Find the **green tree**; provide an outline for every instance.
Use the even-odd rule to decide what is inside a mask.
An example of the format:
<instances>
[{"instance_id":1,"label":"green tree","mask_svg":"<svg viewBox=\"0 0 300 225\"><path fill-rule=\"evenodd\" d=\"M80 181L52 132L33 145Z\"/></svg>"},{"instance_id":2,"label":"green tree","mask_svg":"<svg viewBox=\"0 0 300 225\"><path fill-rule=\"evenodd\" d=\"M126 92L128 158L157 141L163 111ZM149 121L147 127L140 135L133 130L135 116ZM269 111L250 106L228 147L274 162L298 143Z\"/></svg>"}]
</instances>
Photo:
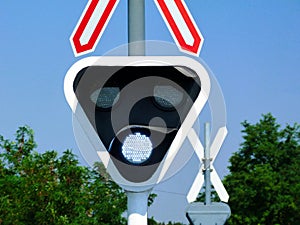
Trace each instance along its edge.
<instances>
[{"instance_id":1,"label":"green tree","mask_svg":"<svg viewBox=\"0 0 300 225\"><path fill-rule=\"evenodd\" d=\"M7 225L39 225L82 224L91 225L126 224L125 219L120 215L126 210L126 197L122 190L113 182L95 171L79 165L75 155L69 150L65 151L60 158L56 151L50 151L40 154L34 151L36 145L33 132L30 128L25 126L18 129L15 140L12 141L0 136L0 224Z\"/></svg>"},{"instance_id":2,"label":"green tree","mask_svg":"<svg viewBox=\"0 0 300 225\"><path fill-rule=\"evenodd\" d=\"M229 167L231 173L224 178L224 183L230 195L229 205L232 211L232 215L227 224L232 224L255 225L259 224L274 225L293 225L300 224L300 161L300 127L296 124L292 126L288 125L282 129L271 114L265 114L257 124L251 124L246 121L242 123L243 127L243 142L238 152L234 153L230 160L231 165Z\"/></svg>"},{"instance_id":3,"label":"green tree","mask_svg":"<svg viewBox=\"0 0 300 225\"><path fill-rule=\"evenodd\" d=\"M148 218L148 225L184 225L182 223L176 222L174 223L170 221L167 223L160 223L155 221L154 218Z\"/></svg>"}]
</instances>

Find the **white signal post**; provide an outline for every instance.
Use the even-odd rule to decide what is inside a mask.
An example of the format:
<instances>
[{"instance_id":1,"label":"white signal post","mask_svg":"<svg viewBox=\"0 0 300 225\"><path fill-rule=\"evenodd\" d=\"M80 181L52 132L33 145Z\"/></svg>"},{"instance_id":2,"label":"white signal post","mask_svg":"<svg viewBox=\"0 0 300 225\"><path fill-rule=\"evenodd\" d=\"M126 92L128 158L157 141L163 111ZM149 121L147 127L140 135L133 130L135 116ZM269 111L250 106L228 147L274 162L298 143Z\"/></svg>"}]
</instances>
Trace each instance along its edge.
<instances>
[{"instance_id":1,"label":"white signal post","mask_svg":"<svg viewBox=\"0 0 300 225\"><path fill-rule=\"evenodd\" d=\"M120 0L89 0L89 1L70 38L70 40L75 56L78 56L93 52L103 33ZM183 0L154 0L160 13L162 16L176 44L181 51L195 56L199 56L204 39L187 6ZM145 0L128 0L128 22L129 56L141 56L145 55ZM147 225L147 201L151 189L149 190L135 192L131 191L126 191L128 199L128 225ZM221 200L227 202L229 197L218 175L215 171L212 164L210 167L214 170L211 174L211 181L215 188ZM214 160L228 132L225 127L220 129L214 141L211 146L211 155ZM204 182L202 171L200 170L187 197L189 202L195 200ZM195 131L191 128L188 137L200 161L204 154L204 149ZM160 181L168 168L168 163L162 169L162 173L158 180ZM207 99L201 103L200 109L205 103ZM107 165L109 161L103 160L104 164ZM71 105L74 103L71 101Z\"/></svg>"}]
</instances>

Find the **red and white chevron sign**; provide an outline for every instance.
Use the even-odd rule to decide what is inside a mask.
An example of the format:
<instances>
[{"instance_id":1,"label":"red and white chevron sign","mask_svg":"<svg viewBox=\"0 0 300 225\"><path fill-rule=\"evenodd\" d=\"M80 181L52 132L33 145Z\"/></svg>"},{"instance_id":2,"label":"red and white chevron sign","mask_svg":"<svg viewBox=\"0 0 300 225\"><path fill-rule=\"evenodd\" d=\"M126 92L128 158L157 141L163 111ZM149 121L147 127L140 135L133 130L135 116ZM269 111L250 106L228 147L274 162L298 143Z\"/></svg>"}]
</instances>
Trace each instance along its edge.
<instances>
[{"instance_id":1,"label":"red and white chevron sign","mask_svg":"<svg viewBox=\"0 0 300 225\"><path fill-rule=\"evenodd\" d=\"M120 0L89 0L89 1L78 22L70 38L70 40L75 56L79 56L88 53L93 52L103 33ZM154 0L179 49L184 52L194 55L199 56L200 51L204 40L198 28L185 3L184 0Z\"/></svg>"},{"instance_id":2,"label":"red and white chevron sign","mask_svg":"<svg viewBox=\"0 0 300 225\"><path fill-rule=\"evenodd\" d=\"M93 52L103 33L115 9L119 2L119 0L89 0L89 1L76 26L70 38L70 40L75 56L78 56L92 52Z\"/></svg>"},{"instance_id":3,"label":"red and white chevron sign","mask_svg":"<svg viewBox=\"0 0 300 225\"><path fill-rule=\"evenodd\" d=\"M154 0L169 30L172 35L174 40L181 51L198 56L199 56L200 51L203 44L204 39L195 22L184 1L185 0Z\"/></svg>"}]
</instances>

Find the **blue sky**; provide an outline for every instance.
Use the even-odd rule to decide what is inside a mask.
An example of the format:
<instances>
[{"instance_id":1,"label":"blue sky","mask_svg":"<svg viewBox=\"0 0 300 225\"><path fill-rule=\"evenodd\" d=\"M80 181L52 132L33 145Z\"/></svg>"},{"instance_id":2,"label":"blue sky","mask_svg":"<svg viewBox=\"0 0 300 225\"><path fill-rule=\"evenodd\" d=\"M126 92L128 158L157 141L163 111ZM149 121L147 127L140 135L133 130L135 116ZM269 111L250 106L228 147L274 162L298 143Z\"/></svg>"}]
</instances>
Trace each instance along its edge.
<instances>
[{"instance_id":1,"label":"blue sky","mask_svg":"<svg viewBox=\"0 0 300 225\"><path fill-rule=\"evenodd\" d=\"M185 0L205 39L200 55L214 73L223 91L227 109L227 121L229 133L215 164L217 170L221 176L227 174L228 159L233 152L237 150L241 141L240 124L243 120L257 122L262 113L271 112L281 124L300 122L300 62L300 0L279 0L269 1L249 0L245 1L231 0L204 1L200 0ZM39 151L54 149L61 152L69 148L73 149L74 153L80 155L72 131L71 111L65 99L63 91L63 79L69 67L81 58L93 55L101 55L118 46L127 43L127 0L121 0L94 53L78 58L74 58L69 38L87 2L76 0L71 2L54 0L50 1L34 1L0 1L0 134L11 138L18 127L27 124L35 130ZM150 214L161 220L183 220L186 203L182 189L173 184L185 178L182 174L192 174L196 172L186 168L183 172L157 188L159 196L156 203L150 210ZM146 39L173 42L172 38L153 1L146 0ZM159 213L162 207L171 207L163 213Z\"/></svg>"}]
</instances>

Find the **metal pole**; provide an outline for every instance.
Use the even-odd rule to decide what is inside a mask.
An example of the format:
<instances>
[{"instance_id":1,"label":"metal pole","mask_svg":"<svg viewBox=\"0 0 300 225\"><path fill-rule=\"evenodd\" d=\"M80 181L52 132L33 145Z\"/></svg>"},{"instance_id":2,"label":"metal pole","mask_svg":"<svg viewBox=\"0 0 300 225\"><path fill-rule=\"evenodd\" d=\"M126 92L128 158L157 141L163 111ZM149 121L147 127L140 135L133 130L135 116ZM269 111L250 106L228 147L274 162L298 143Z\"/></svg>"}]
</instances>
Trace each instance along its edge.
<instances>
[{"instance_id":1,"label":"metal pole","mask_svg":"<svg viewBox=\"0 0 300 225\"><path fill-rule=\"evenodd\" d=\"M128 55L131 56L141 56L145 55L145 4L145 0L128 0L128 41L129 45L128 50Z\"/></svg>"},{"instance_id":2,"label":"metal pole","mask_svg":"<svg viewBox=\"0 0 300 225\"><path fill-rule=\"evenodd\" d=\"M135 192L126 191L127 197L127 207L128 221L128 225L147 225L147 220L148 202L148 197L151 191Z\"/></svg>"},{"instance_id":3,"label":"metal pole","mask_svg":"<svg viewBox=\"0 0 300 225\"><path fill-rule=\"evenodd\" d=\"M141 56L145 55L145 0L128 0L128 56ZM148 198L151 190L147 190L149 191L135 192L126 191L127 197L127 211L128 225L147 225L148 221Z\"/></svg>"},{"instance_id":4,"label":"metal pole","mask_svg":"<svg viewBox=\"0 0 300 225\"><path fill-rule=\"evenodd\" d=\"M205 123L204 136L205 140L204 159L204 171L205 189L205 203L206 205L210 205L211 203L211 188L210 165L211 161L210 156L210 145L209 147L210 141L210 123Z\"/></svg>"},{"instance_id":5,"label":"metal pole","mask_svg":"<svg viewBox=\"0 0 300 225\"><path fill-rule=\"evenodd\" d=\"M128 56L145 56L145 0L128 0L128 52ZM150 194L150 190L146 191L140 192L134 192L126 191L127 197L127 207L128 225L147 225L148 198L149 194Z\"/></svg>"}]
</instances>

